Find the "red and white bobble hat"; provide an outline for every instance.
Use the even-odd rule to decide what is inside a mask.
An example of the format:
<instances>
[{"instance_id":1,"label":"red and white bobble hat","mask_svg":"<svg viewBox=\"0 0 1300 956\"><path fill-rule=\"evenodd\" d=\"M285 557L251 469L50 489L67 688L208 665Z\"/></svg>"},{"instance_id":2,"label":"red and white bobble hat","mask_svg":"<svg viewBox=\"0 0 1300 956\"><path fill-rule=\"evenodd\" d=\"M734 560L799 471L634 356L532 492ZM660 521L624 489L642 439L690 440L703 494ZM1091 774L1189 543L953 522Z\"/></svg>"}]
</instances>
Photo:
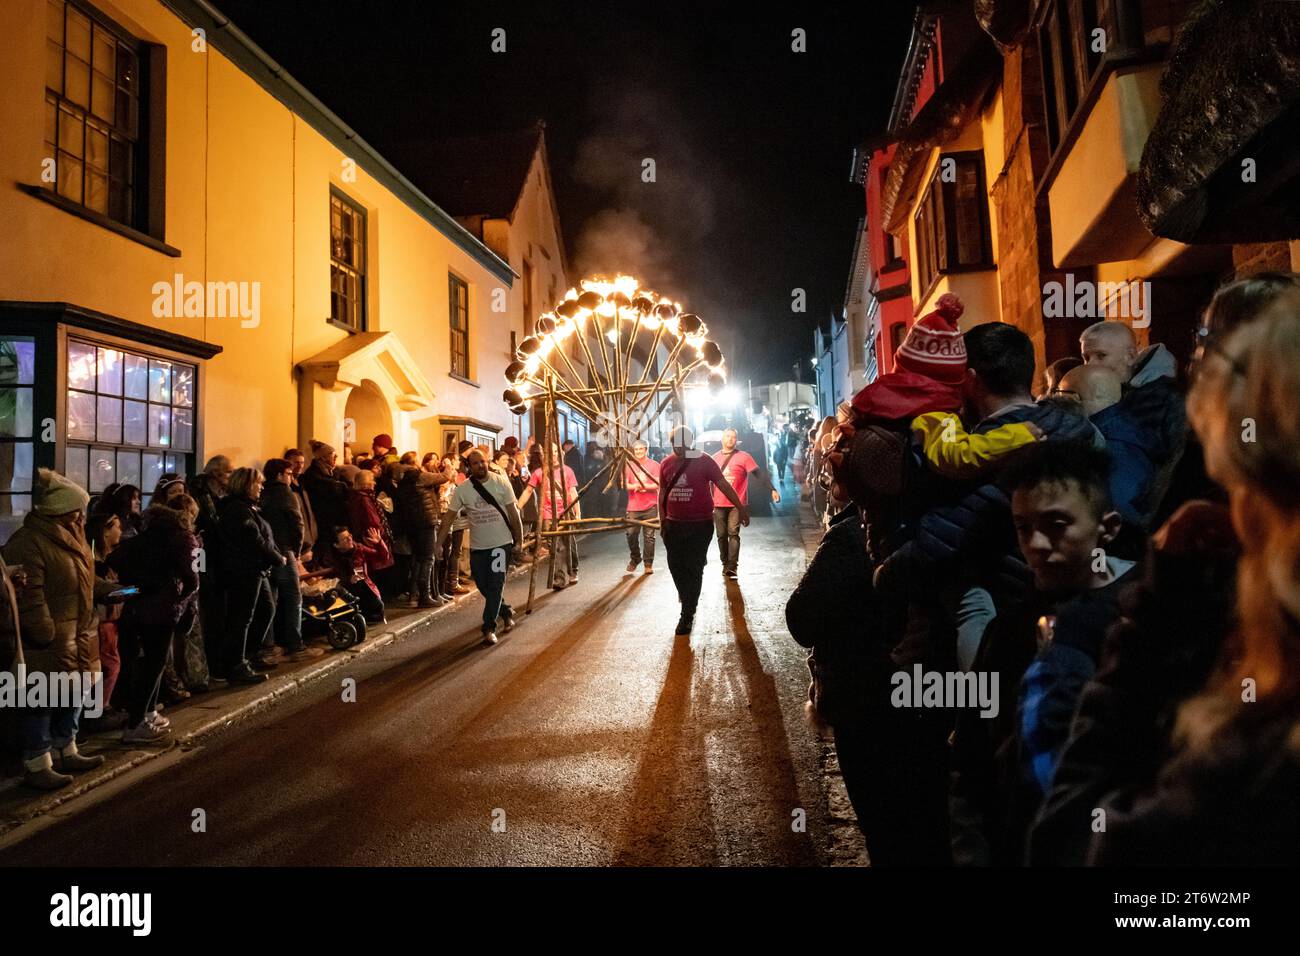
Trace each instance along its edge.
<instances>
[{"instance_id":1,"label":"red and white bobble hat","mask_svg":"<svg viewBox=\"0 0 1300 956\"><path fill-rule=\"evenodd\" d=\"M934 311L923 316L913 324L896 353L897 367L949 384L961 384L965 377L967 362L964 340L956 322L964 310L964 305L954 293L946 293L939 298Z\"/></svg>"}]
</instances>

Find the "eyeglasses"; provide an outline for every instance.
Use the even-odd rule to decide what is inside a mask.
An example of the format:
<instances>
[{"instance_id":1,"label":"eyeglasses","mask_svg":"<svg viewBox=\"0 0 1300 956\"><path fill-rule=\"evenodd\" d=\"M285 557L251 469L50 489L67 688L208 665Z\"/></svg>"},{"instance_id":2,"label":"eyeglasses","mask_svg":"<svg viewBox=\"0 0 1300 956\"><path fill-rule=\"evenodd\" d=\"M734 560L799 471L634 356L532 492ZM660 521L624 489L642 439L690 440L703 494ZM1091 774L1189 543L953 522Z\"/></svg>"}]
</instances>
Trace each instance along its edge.
<instances>
[{"instance_id":1,"label":"eyeglasses","mask_svg":"<svg viewBox=\"0 0 1300 956\"><path fill-rule=\"evenodd\" d=\"M1189 378L1195 379L1204 361L1204 355L1215 354L1226 363L1234 375L1245 378L1248 370L1238 359L1227 352L1222 345L1222 335L1201 324L1193 332L1193 359L1189 367Z\"/></svg>"}]
</instances>

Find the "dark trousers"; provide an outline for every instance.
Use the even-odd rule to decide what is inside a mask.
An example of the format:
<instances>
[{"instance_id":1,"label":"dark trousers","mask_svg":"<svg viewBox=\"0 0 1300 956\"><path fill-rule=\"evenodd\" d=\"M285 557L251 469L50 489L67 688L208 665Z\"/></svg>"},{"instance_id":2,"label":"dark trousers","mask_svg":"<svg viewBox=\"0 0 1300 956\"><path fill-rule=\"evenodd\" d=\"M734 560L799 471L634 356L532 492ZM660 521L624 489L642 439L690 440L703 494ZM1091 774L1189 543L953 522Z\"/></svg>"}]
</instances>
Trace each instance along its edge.
<instances>
[{"instance_id":1,"label":"dark trousers","mask_svg":"<svg viewBox=\"0 0 1300 956\"><path fill-rule=\"evenodd\" d=\"M715 507L713 517L714 529L717 537L720 559L723 565L724 571L736 572L740 548L740 516L736 507Z\"/></svg>"},{"instance_id":2,"label":"dark trousers","mask_svg":"<svg viewBox=\"0 0 1300 956\"><path fill-rule=\"evenodd\" d=\"M132 621L125 629L133 635L131 652L135 659L130 676L130 688L127 705L128 727L135 727L143 721L146 713L156 709L160 686L174 632L173 627L142 627Z\"/></svg>"},{"instance_id":3,"label":"dark trousers","mask_svg":"<svg viewBox=\"0 0 1300 956\"><path fill-rule=\"evenodd\" d=\"M340 590L357 599L362 615L369 625L382 621L385 615L385 608L383 602L364 581L358 581L345 585L340 585Z\"/></svg>"},{"instance_id":4,"label":"dark trousers","mask_svg":"<svg viewBox=\"0 0 1300 956\"><path fill-rule=\"evenodd\" d=\"M639 563L644 555L644 562L647 567L653 565L654 559L656 530L651 527L634 527L627 529L627 540L632 563ZM649 521L656 519L658 515L658 507L653 507L643 510L626 512L627 518L636 520Z\"/></svg>"},{"instance_id":5,"label":"dark trousers","mask_svg":"<svg viewBox=\"0 0 1300 956\"><path fill-rule=\"evenodd\" d=\"M950 722L945 712L902 708L881 708L865 718L837 723L833 729L838 761L873 866L951 866L952 860L948 814L948 758L947 735Z\"/></svg>"},{"instance_id":6,"label":"dark trousers","mask_svg":"<svg viewBox=\"0 0 1300 956\"><path fill-rule=\"evenodd\" d=\"M200 573L199 605L200 623L205 653L212 675L225 678L225 649L227 641L226 616L226 588L224 580L214 571Z\"/></svg>"},{"instance_id":7,"label":"dark trousers","mask_svg":"<svg viewBox=\"0 0 1300 956\"><path fill-rule=\"evenodd\" d=\"M465 529L458 529L448 533L444 544L442 581L443 591L450 593L459 583L459 576L460 556L463 544Z\"/></svg>"},{"instance_id":8,"label":"dark trousers","mask_svg":"<svg viewBox=\"0 0 1300 956\"><path fill-rule=\"evenodd\" d=\"M702 586L703 571L707 561L708 547L714 532L713 523L708 519L699 521L683 521L665 520L662 524L662 535L669 570L679 595L683 616L694 616Z\"/></svg>"},{"instance_id":9,"label":"dark trousers","mask_svg":"<svg viewBox=\"0 0 1300 956\"><path fill-rule=\"evenodd\" d=\"M276 643L290 653L303 649L302 628L302 600L297 561L291 556L287 556L286 564L280 568L272 571L270 581L275 601L274 624L273 631Z\"/></svg>"},{"instance_id":10,"label":"dark trousers","mask_svg":"<svg viewBox=\"0 0 1300 956\"><path fill-rule=\"evenodd\" d=\"M473 578L485 601L482 620L482 631L486 634L495 630L498 617L513 617L513 609L503 600L503 594L511 548L504 546L495 548L471 549L469 554Z\"/></svg>"},{"instance_id":11,"label":"dark trousers","mask_svg":"<svg viewBox=\"0 0 1300 956\"><path fill-rule=\"evenodd\" d=\"M441 589L435 579L435 553L437 529L433 527L413 529L408 533L412 549L410 560L412 585L408 589L411 596L422 600L431 598L434 593L440 593Z\"/></svg>"},{"instance_id":12,"label":"dark trousers","mask_svg":"<svg viewBox=\"0 0 1300 956\"><path fill-rule=\"evenodd\" d=\"M227 622L227 642L223 657L227 670L247 664L248 656L259 654L269 633L274 613L274 603L267 575L228 575L226 608Z\"/></svg>"}]
</instances>

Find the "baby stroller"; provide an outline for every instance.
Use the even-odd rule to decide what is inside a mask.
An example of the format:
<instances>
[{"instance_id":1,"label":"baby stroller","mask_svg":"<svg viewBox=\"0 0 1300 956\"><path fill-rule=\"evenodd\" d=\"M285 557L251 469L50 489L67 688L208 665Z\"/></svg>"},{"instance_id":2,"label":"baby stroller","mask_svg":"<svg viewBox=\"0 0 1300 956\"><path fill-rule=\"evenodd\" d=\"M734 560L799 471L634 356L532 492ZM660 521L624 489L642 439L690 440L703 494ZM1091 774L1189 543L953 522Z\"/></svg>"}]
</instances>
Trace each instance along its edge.
<instances>
[{"instance_id":1,"label":"baby stroller","mask_svg":"<svg viewBox=\"0 0 1300 956\"><path fill-rule=\"evenodd\" d=\"M324 635L334 649L343 650L362 642L366 635L366 623L356 598L339 588L337 577L302 582L302 627L304 638Z\"/></svg>"}]
</instances>

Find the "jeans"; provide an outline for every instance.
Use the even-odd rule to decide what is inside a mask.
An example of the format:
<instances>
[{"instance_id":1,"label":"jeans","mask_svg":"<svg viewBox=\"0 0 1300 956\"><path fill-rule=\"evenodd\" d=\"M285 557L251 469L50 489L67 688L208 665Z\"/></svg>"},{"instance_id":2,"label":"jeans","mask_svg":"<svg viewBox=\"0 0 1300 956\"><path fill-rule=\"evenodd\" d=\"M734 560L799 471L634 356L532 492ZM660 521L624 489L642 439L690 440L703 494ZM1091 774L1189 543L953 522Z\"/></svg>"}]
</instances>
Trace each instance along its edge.
<instances>
[{"instance_id":1,"label":"jeans","mask_svg":"<svg viewBox=\"0 0 1300 956\"><path fill-rule=\"evenodd\" d=\"M940 598L948 612L952 614L956 626L957 636L956 650L959 669L966 672L971 671L985 632L996 616L996 609L991 596L987 590L977 587L950 587L942 588Z\"/></svg>"},{"instance_id":2,"label":"jeans","mask_svg":"<svg viewBox=\"0 0 1300 956\"><path fill-rule=\"evenodd\" d=\"M555 553L556 561L556 568L555 575L558 580L563 575L570 577L576 576L578 571L578 558L575 537L571 535L551 538L551 546Z\"/></svg>"},{"instance_id":3,"label":"jeans","mask_svg":"<svg viewBox=\"0 0 1300 956\"><path fill-rule=\"evenodd\" d=\"M714 511L713 521L718 544L720 558L725 572L736 572L740 547L740 516L736 507L716 507Z\"/></svg>"},{"instance_id":4,"label":"jeans","mask_svg":"<svg viewBox=\"0 0 1300 956\"><path fill-rule=\"evenodd\" d=\"M513 609L502 599L511 549L508 545L496 548L470 549L469 556L474 581L485 601L482 620L482 630L485 635L495 630L496 622L499 617L513 617Z\"/></svg>"},{"instance_id":5,"label":"jeans","mask_svg":"<svg viewBox=\"0 0 1300 956\"><path fill-rule=\"evenodd\" d=\"M19 714L18 731L22 755L28 769L40 769L44 764L45 755L53 748L63 749L76 737L82 707L78 706L69 708L24 708Z\"/></svg>"},{"instance_id":6,"label":"jeans","mask_svg":"<svg viewBox=\"0 0 1300 956\"><path fill-rule=\"evenodd\" d=\"M271 572L270 583L275 596L274 633L276 643L290 653L303 649L302 626L302 599L297 562L292 556L287 556L286 565Z\"/></svg>"},{"instance_id":7,"label":"jeans","mask_svg":"<svg viewBox=\"0 0 1300 956\"><path fill-rule=\"evenodd\" d=\"M430 599L434 592L434 583L435 553L437 529L433 527L412 529L409 535L412 549L411 560L411 575L413 583L409 590L412 596L422 600Z\"/></svg>"},{"instance_id":8,"label":"jeans","mask_svg":"<svg viewBox=\"0 0 1300 956\"><path fill-rule=\"evenodd\" d=\"M653 565L655 546L656 529L649 527L632 527L627 530L627 539L632 563L640 563L644 552L644 562L647 567ZM648 521L656 519L658 515L657 506L637 511L628 511L626 514L629 519Z\"/></svg>"},{"instance_id":9,"label":"jeans","mask_svg":"<svg viewBox=\"0 0 1300 956\"><path fill-rule=\"evenodd\" d=\"M665 520L662 525L662 537L667 556L668 567L681 600L683 617L693 617L702 587L703 571L707 561L708 547L714 532L713 524L709 520L693 521L681 521Z\"/></svg>"},{"instance_id":10,"label":"jeans","mask_svg":"<svg viewBox=\"0 0 1300 956\"><path fill-rule=\"evenodd\" d=\"M266 575L228 575L227 582L227 638L223 659L228 669L238 668L247 665L249 654L259 653L270 631L274 610L270 584Z\"/></svg>"}]
</instances>

